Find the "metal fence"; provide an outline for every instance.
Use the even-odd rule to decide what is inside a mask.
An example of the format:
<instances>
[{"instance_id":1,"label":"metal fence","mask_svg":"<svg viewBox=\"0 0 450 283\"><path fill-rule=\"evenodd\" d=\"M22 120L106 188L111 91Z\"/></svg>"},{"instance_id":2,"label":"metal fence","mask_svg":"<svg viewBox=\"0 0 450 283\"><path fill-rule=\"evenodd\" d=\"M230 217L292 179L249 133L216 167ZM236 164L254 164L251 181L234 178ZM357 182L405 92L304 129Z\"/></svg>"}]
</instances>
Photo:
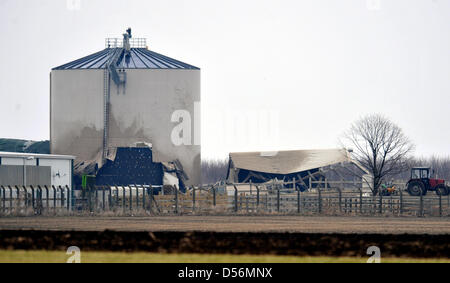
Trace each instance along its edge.
<instances>
[{"instance_id":1,"label":"metal fence","mask_svg":"<svg viewBox=\"0 0 450 283\"><path fill-rule=\"evenodd\" d=\"M385 196L379 195L373 196L356 183L331 182L325 181L312 181L307 191L301 191L291 183L257 184L233 184L213 185L189 188L185 194L174 188L169 189L158 186L141 185L125 186L96 186L84 191L71 191L68 187L42 186L34 187L0 186L0 215L31 214L58 214L62 213L74 215L81 213L101 214L107 212L125 215L133 214L160 215L209 214L213 215L234 214L263 215L267 214L302 215L323 215L398 216L450 216L450 196L440 196L430 193L426 196L416 197L410 196L401 188L396 195Z\"/></svg>"},{"instance_id":2,"label":"metal fence","mask_svg":"<svg viewBox=\"0 0 450 283\"><path fill-rule=\"evenodd\" d=\"M44 211L54 213L63 211L70 212L72 207L71 200L73 199L71 196L71 191L69 187L55 186L0 186L0 214L40 214Z\"/></svg>"},{"instance_id":3,"label":"metal fence","mask_svg":"<svg viewBox=\"0 0 450 283\"><path fill-rule=\"evenodd\" d=\"M105 48L122 48L124 47L122 38L106 38L105 41ZM130 37L129 42L131 48L146 48L147 46L146 38L131 38Z\"/></svg>"}]
</instances>

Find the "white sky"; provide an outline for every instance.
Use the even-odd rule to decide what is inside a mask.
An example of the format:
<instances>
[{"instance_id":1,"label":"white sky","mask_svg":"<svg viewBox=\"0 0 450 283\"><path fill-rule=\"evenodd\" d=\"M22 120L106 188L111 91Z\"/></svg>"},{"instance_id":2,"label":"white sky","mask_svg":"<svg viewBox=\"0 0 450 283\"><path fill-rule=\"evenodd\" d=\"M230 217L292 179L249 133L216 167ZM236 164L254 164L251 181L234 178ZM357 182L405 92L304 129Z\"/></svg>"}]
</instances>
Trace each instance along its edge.
<instances>
[{"instance_id":1,"label":"white sky","mask_svg":"<svg viewBox=\"0 0 450 283\"><path fill-rule=\"evenodd\" d=\"M0 0L0 31L2 40L0 46L0 96L2 115L0 122L0 137L19 138L40 140L49 138L49 73L52 68L103 49L105 37L119 37L128 26L132 27L134 37L148 37L149 49L202 68L202 151L204 158L225 157L229 151L329 148L338 146L337 138L355 120L367 113L379 112L386 115L399 125L416 144L418 155L450 155L450 24L450 0L368 0L374 4L368 5L367 0L298 0L294 1L230 0L143 1L81 0L80 10L70 9L65 0Z\"/></svg>"}]
</instances>

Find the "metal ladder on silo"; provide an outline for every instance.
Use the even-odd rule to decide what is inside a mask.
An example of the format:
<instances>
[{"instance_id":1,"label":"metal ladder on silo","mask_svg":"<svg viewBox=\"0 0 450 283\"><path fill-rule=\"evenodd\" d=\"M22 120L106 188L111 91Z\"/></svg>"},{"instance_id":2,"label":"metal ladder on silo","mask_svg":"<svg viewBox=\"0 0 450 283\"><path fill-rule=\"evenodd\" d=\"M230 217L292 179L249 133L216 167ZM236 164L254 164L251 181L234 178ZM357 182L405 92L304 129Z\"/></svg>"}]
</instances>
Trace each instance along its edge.
<instances>
[{"instance_id":1,"label":"metal ladder on silo","mask_svg":"<svg viewBox=\"0 0 450 283\"><path fill-rule=\"evenodd\" d=\"M107 156L108 143L109 135L109 127L110 105L110 76L109 69L105 67L104 72L104 123L103 128L104 126L103 139L103 144L102 161L102 165L105 164Z\"/></svg>"}]
</instances>

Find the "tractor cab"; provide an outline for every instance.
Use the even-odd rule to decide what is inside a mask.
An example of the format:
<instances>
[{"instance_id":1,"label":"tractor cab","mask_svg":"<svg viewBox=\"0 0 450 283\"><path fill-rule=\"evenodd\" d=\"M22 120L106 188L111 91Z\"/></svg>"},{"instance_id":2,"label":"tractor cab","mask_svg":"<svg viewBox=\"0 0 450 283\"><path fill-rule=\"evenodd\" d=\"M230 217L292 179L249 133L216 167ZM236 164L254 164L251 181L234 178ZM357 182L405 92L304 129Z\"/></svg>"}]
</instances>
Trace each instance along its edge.
<instances>
[{"instance_id":1,"label":"tractor cab","mask_svg":"<svg viewBox=\"0 0 450 283\"><path fill-rule=\"evenodd\" d=\"M430 172L432 170L428 167L416 167L411 169L411 179L429 179L431 175Z\"/></svg>"}]
</instances>

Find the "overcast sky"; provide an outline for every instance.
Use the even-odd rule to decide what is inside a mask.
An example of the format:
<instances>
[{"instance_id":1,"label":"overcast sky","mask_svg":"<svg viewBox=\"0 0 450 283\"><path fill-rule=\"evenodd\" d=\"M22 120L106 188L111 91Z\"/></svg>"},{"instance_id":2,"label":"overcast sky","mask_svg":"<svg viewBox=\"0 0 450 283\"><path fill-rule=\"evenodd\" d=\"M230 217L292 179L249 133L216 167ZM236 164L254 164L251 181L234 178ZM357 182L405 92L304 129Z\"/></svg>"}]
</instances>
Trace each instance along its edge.
<instances>
[{"instance_id":1,"label":"overcast sky","mask_svg":"<svg viewBox=\"0 0 450 283\"><path fill-rule=\"evenodd\" d=\"M49 73L52 68L103 49L105 37L120 37L127 27L132 27L134 36L147 38L150 49L201 68L202 112L202 152L204 157L224 157L231 151L333 148L338 145L337 137L362 115L376 112L384 114L398 124L415 143L417 155L450 155L450 0L297 0L293 1L231 0L179 0L143 1L81 0L79 7L77 1L55 0L0 0L0 63L0 93L2 116L0 123L0 137L41 140L49 138Z\"/></svg>"}]
</instances>

